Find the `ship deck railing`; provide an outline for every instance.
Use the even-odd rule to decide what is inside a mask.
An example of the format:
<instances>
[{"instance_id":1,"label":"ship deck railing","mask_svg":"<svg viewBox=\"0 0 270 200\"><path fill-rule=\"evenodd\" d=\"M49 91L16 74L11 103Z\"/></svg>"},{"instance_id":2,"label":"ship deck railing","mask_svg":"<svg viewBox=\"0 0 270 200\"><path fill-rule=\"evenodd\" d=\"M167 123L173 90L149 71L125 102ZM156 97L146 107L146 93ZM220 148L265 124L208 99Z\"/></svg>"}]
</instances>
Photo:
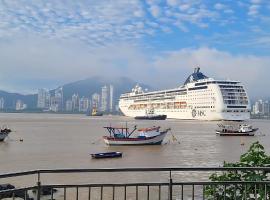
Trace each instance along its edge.
<instances>
[{"instance_id":1,"label":"ship deck railing","mask_svg":"<svg viewBox=\"0 0 270 200\"><path fill-rule=\"evenodd\" d=\"M8 198L17 199L19 198L27 200L34 199L40 200L45 198L51 200L56 199L90 200L95 199L103 200L108 199L116 200L121 199L147 200L154 199L160 200L163 199L169 200L202 199L210 199L205 193L206 188L210 186L217 186L224 187L222 199L230 199L226 193L226 188L232 188L242 186L246 188L251 185L255 187L254 199L261 199L255 188L264 187L264 199L270 199L270 181L230 181L214 182L209 180L209 176L214 173L221 174L225 172L261 172L270 173L270 167L254 167L250 168L242 167L184 167L164 168L107 168L85 169L47 169L8 173L0 174L0 184L6 184L8 183L13 184L17 187L13 189L0 190L0 199ZM245 188L243 195L244 199L251 199ZM43 194L45 187L48 194ZM235 189L235 199L237 199L237 192Z\"/></svg>"}]
</instances>

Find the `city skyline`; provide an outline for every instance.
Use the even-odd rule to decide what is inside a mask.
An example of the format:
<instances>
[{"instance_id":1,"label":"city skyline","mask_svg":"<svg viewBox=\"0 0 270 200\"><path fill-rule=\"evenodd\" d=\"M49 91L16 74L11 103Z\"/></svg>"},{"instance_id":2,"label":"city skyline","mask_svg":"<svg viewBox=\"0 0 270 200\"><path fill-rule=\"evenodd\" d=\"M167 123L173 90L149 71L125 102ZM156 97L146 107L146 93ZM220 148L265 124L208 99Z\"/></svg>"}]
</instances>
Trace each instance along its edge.
<instances>
[{"instance_id":1,"label":"city skyline","mask_svg":"<svg viewBox=\"0 0 270 200\"><path fill-rule=\"evenodd\" d=\"M49 0L45 2L29 1L25 2L17 1L1 1L0 48L0 63L2 75L0 81L0 89L14 92L33 93L36 87L41 88L53 88L71 81L80 80L97 75L101 76L118 77L123 75L159 88L170 88L180 85L195 66L200 66L203 72L210 77L221 78L227 78L243 82L251 96L268 96L268 91L256 89L270 84L268 77L270 58L269 52L270 44L270 15L270 2L265 0L229 1L213 1L203 0L197 1L175 0L158 1L154 0L138 1L96 1L91 2L81 1L54 2Z\"/></svg>"}]
</instances>

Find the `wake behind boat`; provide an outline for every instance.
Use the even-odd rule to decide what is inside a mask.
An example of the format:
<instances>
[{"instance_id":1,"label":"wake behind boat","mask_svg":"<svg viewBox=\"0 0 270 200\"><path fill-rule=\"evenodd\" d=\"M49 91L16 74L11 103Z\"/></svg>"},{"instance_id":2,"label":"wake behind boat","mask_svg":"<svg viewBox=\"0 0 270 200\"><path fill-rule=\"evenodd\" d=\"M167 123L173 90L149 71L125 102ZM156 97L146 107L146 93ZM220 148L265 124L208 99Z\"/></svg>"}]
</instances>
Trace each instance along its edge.
<instances>
[{"instance_id":1,"label":"wake behind boat","mask_svg":"<svg viewBox=\"0 0 270 200\"><path fill-rule=\"evenodd\" d=\"M133 130L129 132L129 128L125 127L115 127L110 126L106 127L103 127L108 130L109 134L109 136L103 136L104 142L108 145L158 145L162 144L162 142L170 128L160 131L160 127L155 127L155 126L148 128L139 129L135 126ZM135 134L135 130L137 133L137 137L131 137L132 134Z\"/></svg>"},{"instance_id":2,"label":"wake behind boat","mask_svg":"<svg viewBox=\"0 0 270 200\"><path fill-rule=\"evenodd\" d=\"M241 124L236 127L232 125L228 125L218 124L218 125L220 129L216 130L216 134L222 136L254 136L256 131L258 130L258 128L254 128L250 125L246 124Z\"/></svg>"}]
</instances>

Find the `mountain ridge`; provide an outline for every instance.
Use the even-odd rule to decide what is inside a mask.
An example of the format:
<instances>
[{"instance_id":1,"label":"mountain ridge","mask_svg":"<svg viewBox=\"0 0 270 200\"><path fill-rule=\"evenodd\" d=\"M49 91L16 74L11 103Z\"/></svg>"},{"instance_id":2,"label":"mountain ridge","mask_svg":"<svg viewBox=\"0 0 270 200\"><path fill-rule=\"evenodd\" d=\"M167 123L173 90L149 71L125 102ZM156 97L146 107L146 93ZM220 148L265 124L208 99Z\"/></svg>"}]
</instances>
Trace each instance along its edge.
<instances>
[{"instance_id":1,"label":"mountain ridge","mask_svg":"<svg viewBox=\"0 0 270 200\"><path fill-rule=\"evenodd\" d=\"M50 94L54 97L54 93L57 88L62 87L63 89L63 96L64 102L69 99L71 99L72 94L77 94L81 97L91 98L91 95L95 93L101 94L101 87L105 85L109 86L110 84L114 86L114 100L115 105L122 93L128 92L138 83L144 88L152 88L145 84L137 82L131 79L126 77L112 78L107 78L99 76L94 76L88 78L68 83L65 84L54 89L50 90ZM28 109L35 109L37 106L37 93L29 94L26 95L18 93L11 93L6 91L0 90L0 98L3 97L5 101L5 109L15 109L16 101L20 99L28 105Z\"/></svg>"}]
</instances>

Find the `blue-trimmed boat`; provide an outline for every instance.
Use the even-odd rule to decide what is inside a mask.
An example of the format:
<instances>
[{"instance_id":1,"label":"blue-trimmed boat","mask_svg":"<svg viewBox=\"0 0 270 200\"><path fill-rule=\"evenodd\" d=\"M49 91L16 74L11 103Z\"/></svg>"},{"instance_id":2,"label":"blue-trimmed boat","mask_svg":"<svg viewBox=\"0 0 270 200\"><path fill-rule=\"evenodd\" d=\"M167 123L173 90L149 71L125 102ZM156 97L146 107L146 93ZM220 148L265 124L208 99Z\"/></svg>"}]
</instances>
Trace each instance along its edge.
<instances>
[{"instance_id":1,"label":"blue-trimmed boat","mask_svg":"<svg viewBox=\"0 0 270 200\"><path fill-rule=\"evenodd\" d=\"M160 130L160 127L152 126L154 127L147 128L137 129L136 125L133 130L129 132L129 128L125 127L114 127L108 126L110 127L103 127L108 130L109 134L109 136L103 136L104 142L108 145L158 145L162 144L162 142L170 128L168 128L164 130ZM137 130L138 132L136 137L131 137L131 135Z\"/></svg>"}]
</instances>

